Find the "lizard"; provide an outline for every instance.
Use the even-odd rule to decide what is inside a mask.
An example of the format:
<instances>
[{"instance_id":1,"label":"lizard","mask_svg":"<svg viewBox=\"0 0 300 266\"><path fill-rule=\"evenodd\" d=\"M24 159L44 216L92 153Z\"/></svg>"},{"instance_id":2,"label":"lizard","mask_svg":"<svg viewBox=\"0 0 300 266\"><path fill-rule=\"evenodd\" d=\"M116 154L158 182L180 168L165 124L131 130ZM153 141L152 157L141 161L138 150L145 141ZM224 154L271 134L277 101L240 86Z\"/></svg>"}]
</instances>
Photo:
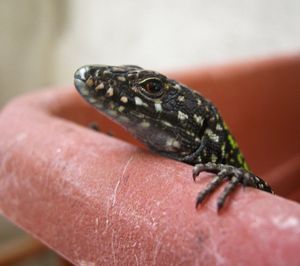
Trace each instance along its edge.
<instances>
[{"instance_id":1,"label":"lizard","mask_svg":"<svg viewBox=\"0 0 300 266\"><path fill-rule=\"evenodd\" d=\"M153 152L166 157L189 164L194 166L192 174L194 181L201 172L206 171L214 174L214 176L204 189L199 192L196 199L196 208L224 182L228 182L217 199L217 212L223 207L226 200L239 184L243 186L249 186L266 192L273 193L271 187L261 178L251 172L235 140L214 104L199 93L176 81L158 72L144 69L138 66L130 65L111 66L107 65L86 65L79 68L74 75L74 85L81 96L92 106L126 129Z\"/></svg>"}]
</instances>

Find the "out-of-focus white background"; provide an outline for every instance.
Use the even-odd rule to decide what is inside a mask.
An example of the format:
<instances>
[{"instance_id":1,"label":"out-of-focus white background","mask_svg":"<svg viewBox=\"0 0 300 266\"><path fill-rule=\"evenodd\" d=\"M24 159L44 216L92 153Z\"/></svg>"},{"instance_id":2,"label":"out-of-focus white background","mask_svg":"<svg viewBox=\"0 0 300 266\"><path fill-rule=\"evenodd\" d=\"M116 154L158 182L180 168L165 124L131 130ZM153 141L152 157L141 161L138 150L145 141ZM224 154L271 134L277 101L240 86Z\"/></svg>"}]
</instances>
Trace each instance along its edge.
<instances>
[{"instance_id":1,"label":"out-of-focus white background","mask_svg":"<svg viewBox=\"0 0 300 266\"><path fill-rule=\"evenodd\" d=\"M71 84L74 70L84 64L96 63L107 64L137 64L147 68L162 70L182 69L187 67L226 63L230 61L289 52L300 52L300 0L254 0L248 1L230 0L220 1L188 0L184 1L174 0L129 0L125 1L83 0L0 0L0 106L14 96L29 90L57 84Z\"/></svg>"}]
</instances>

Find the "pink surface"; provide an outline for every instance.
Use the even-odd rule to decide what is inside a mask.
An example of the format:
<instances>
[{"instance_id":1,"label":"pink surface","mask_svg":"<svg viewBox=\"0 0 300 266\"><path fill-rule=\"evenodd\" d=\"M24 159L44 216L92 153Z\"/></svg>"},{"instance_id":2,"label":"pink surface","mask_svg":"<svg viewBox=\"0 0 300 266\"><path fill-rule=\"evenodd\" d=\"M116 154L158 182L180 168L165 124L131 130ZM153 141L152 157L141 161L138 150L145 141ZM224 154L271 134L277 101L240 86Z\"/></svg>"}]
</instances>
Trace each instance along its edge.
<instances>
[{"instance_id":1,"label":"pink surface","mask_svg":"<svg viewBox=\"0 0 300 266\"><path fill-rule=\"evenodd\" d=\"M191 175L192 167L188 165L157 156L132 145L81 126L99 119L105 131L112 124L85 104L78 96L73 87L59 90L50 90L24 96L10 103L0 114L0 210L5 216L77 265L125 265L198 265L242 265L250 263L254 265L299 265L300 229L300 209L297 203L250 188L240 189L235 193L220 215L216 213L215 201L217 192L197 212L194 207L196 195L210 179L211 175L203 173L197 184L193 183ZM283 169L289 169L287 176L299 176L296 147L285 144L290 153L282 149ZM264 166L260 154L255 161L255 157L250 151L251 159L261 171L269 172L269 182L279 173L269 165L279 167L280 155L274 154L274 160L268 158L268 164ZM128 140L133 140L115 125L112 130L114 134ZM271 139L257 146L263 150L275 139ZM233 120L229 118L234 130L241 134ZM285 143L296 143L291 132L290 138ZM247 148L247 142L244 138L241 145ZM231 71L227 79L231 79L235 72ZM242 108L245 103L236 102ZM247 149L243 149L247 157Z\"/></svg>"}]
</instances>

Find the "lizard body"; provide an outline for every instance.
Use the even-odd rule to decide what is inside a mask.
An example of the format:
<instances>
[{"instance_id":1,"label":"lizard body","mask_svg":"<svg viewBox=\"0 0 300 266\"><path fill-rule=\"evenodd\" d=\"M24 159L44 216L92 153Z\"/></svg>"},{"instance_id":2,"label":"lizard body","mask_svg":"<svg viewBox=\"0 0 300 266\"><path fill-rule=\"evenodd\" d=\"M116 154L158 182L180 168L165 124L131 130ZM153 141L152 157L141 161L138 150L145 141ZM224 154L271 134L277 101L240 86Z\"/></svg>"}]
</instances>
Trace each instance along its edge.
<instances>
[{"instance_id":1,"label":"lizard body","mask_svg":"<svg viewBox=\"0 0 300 266\"><path fill-rule=\"evenodd\" d=\"M199 192L196 202L196 207L225 180L229 182L217 200L218 211L222 207L228 195L239 183L245 186L250 186L272 193L271 187L262 179L250 173L244 158L237 144L220 115L215 106L206 98L182 84L154 71L145 70L137 66L130 65L116 66L94 65L80 67L75 73L75 87L83 98L94 107L105 114L124 127L153 151L163 156L194 165L193 174L194 181L201 171L214 172L216 176L205 189Z\"/></svg>"}]
</instances>

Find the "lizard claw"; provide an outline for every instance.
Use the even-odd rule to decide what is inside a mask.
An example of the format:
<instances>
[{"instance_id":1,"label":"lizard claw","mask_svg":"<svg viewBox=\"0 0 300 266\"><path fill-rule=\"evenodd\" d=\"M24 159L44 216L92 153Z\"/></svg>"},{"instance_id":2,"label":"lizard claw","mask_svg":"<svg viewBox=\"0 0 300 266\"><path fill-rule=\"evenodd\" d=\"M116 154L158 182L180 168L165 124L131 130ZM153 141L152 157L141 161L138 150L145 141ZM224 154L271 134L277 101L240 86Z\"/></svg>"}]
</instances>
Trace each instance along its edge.
<instances>
[{"instance_id":1,"label":"lizard claw","mask_svg":"<svg viewBox=\"0 0 300 266\"><path fill-rule=\"evenodd\" d=\"M202 172L205 171L217 174L220 171L219 166L218 164L212 163L207 163L205 164L196 164L193 169L193 180L196 181L196 177Z\"/></svg>"}]
</instances>

